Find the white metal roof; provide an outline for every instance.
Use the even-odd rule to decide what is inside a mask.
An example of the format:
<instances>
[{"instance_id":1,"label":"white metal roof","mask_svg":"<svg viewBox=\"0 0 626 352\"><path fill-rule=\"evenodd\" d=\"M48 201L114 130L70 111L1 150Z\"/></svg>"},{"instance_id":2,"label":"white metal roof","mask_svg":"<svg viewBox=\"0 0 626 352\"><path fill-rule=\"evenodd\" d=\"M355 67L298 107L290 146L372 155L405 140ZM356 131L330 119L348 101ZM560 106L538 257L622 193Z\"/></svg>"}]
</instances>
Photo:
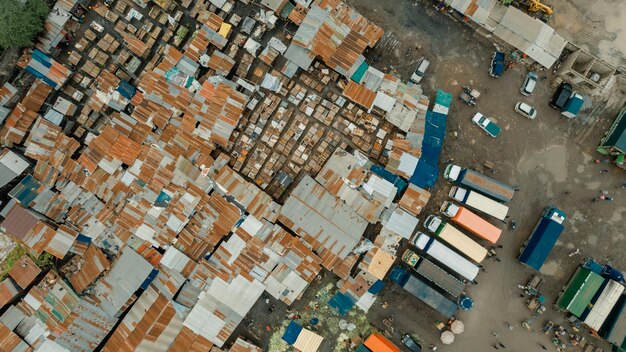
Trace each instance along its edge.
<instances>
[{"instance_id":1,"label":"white metal roof","mask_svg":"<svg viewBox=\"0 0 626 352\"><path fill-rule=\"evenodd\" d=\"M590 312L583 322L592 329L598 331L602 326L604 322L625 289L624 286L610 279L607 285L602 292L600 296L593 306Z\"/></svg>"},{"instance_id":2,"label":"white metal roof","mask_svg":"<svg viewBox=\"0 0 626 352\"><path fill-rule=\"evenodd\" d=\"M500 38L523 52L543 66L548 68L552 66L559 57L567 43L567 41L555 32L551 27L539 20L531 17L512 6L508 6L504 16L501 21L496 27L493 33Z\"/></svg>"}]
</instances>

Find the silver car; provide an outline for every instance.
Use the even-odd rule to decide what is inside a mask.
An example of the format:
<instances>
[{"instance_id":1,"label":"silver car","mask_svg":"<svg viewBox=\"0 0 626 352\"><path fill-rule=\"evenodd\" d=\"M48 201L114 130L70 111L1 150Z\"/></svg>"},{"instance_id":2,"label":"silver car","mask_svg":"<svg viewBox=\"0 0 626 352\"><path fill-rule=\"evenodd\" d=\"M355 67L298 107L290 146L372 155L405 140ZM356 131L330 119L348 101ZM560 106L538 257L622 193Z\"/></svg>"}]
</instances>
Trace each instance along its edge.
<instances>
[{"instance_id":1,"label":"silver car","mask_svg":"<svg viewBox=\"0 0 626 352\"><path fill-rule=\"evenodd\" d=\"M523 116L531 120L536 118L537 114L537 110L528 104L522 102L518 102L515 106L515 111L522 115Z\"/></svg>"},{"instance_id":2,"label":"silver car","mask_svg":"<svg viewBox=\"0 0 626 352\"><path fill-rule=\"evenodd\" d=\"M531 95L535 88L537 83L538 77L536 73L532 72L528 72L523 83L521 88L520 89L520 93L526 96L527 96Z\"/></svg>"}]
</instances>

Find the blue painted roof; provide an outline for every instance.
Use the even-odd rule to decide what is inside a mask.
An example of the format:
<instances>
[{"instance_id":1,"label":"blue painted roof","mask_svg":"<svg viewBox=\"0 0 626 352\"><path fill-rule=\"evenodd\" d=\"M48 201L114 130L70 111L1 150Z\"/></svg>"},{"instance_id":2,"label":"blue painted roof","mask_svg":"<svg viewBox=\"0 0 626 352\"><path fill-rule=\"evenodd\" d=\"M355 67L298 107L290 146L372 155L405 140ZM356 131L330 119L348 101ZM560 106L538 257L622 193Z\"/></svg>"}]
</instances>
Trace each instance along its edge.
<instances>
[{"instance_id":1,"label":"blue painted roof","mask_svg":"<svg viewBox=\"0 0 626 352\"><path fill-rule=\"evenodd\" d=\"M297 338L302 330L304 328L298 324L294 321L292 320L286 329L284 335L283 333L282 339L290 345L292 345L296 342Z\"/></svg>"}]
</instances>

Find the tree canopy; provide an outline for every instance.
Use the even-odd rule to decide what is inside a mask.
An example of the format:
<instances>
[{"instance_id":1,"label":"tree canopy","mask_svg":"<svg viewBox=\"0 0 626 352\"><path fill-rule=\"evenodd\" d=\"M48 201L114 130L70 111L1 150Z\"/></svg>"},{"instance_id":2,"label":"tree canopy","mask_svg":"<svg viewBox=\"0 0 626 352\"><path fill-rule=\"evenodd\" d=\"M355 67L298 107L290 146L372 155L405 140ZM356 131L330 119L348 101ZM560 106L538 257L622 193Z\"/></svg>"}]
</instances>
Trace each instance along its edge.
<instances>
[{"instance_id":1,"label":"tree canopy","mask_svg":"<svg viewBox=\"0 0 626 352\"><path fill-rule=\"evenodd\" d=\"M42 31L44 22L50 10L45 0L28 0L23 4L17 0L0 0L0 49L5 49L15 47L22 47L31 45L38 33Z\"/></svg>"}]
</instances>

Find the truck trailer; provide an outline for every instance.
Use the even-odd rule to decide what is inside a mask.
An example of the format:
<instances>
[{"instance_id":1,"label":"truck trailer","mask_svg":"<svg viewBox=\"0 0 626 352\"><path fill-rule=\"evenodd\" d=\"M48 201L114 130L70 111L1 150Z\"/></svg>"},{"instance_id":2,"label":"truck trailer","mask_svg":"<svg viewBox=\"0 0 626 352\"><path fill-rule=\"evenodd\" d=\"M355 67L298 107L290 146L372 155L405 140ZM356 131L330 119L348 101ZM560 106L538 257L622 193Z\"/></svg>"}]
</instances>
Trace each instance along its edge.
<instances>
[{"instance_id":1,"label":"truck trailer","mask_svg":"<svg viewBox=\"0 0 626 352\"><path fill-rule=\"evenodd\" d=\"M480 263L484 260L488 252L485 248L470 238L452 225L447 223L437 216L431 215L426 220L425 225L427 229L433 233L436 237L441 239L475 262Z\"/></svg>"},{"instance_id":2,"label":"truck trailer","mask_svg":"<svg viewBox=\"0 0 626 352\"><path fill-rule=\"evenodd\" d=\"M390 279L394 281L403 288L414 296L422 301L437 311L448 319L454 316L458 308L458 304L449 299L431 287L426 283L408 272L397 264L392 270L390 274Z\"/></svg>"},{"instance_id":3,"label":"truck trailer","mask_svg":"<svg viewBox=\"0 0 626 352\"><path fill-rule=\"evenodd\" d=\"M502 230L477 215L466 208L454 204L446 201L442 204L441 211L443 214L449 217L457 224L477 236L494 244L499 240Z\"/></svg>"},{"instance_id":4,"label":"truck trailer","mask_svg":"<svg viewBox=\"0 0 626 352\"><path fill-rule=\"evenodd\" d=\"M437 265L427 259L420 256L409 248L403 253L402 260L414 269L417 273L453 296L458 297L462 294L465 288L465 284L461 281Z\"/></svg>"},{"instance_id":5,"label":"truck trailer","mask_svg":"<svg viewBox=\"0 0 626 352\"><path fill-rule=\"evenodd\" d=\"M479 267L440 242L422 233L417 238L414 243L416 247L424 252L442 264L458 274L462 277L470 281L474 281L479 271Z\"/></svg>"},{"instance_id":6,"label":"truck trailer","mask_svg":"<svg viewBox=\"0 0 626 352\"><path fill-rule=\"evenodd\" d=\"M507 215L510 208L504 204L498 202L475 191L470 190L457 186L453 186L449 193L450 197L465 205L478 211L493 217L501 221L505 221Z\"/></svg>"},{"instance_id":7,"label":"truck trailer","mask_svg":"<svg viewBox=\"0 0 626 352\"><path fill-rule=\"evenodd\" d=\"M498 201L505 202L509 202L512 200L515 190L514 188L503 183L481 174L473 170L461 167L453 164L448 164L444 172L444 178L448 179L473 190L477 191Z\"/></svg>"},{"instance_id":8,"label":"truck trailer","mask_svg":"<svg viewBox=\"0 0 626 352\"><path fill-rule=\"evenodd\" d=\"M563 230L564 228L563 224L566 218L566 214L561 210L555 207L548 207L536 225L531 234L529 239L521 250L521 254L518 258L519 262L539 271L543 265Z\"/></svg>"}]
</instances>

